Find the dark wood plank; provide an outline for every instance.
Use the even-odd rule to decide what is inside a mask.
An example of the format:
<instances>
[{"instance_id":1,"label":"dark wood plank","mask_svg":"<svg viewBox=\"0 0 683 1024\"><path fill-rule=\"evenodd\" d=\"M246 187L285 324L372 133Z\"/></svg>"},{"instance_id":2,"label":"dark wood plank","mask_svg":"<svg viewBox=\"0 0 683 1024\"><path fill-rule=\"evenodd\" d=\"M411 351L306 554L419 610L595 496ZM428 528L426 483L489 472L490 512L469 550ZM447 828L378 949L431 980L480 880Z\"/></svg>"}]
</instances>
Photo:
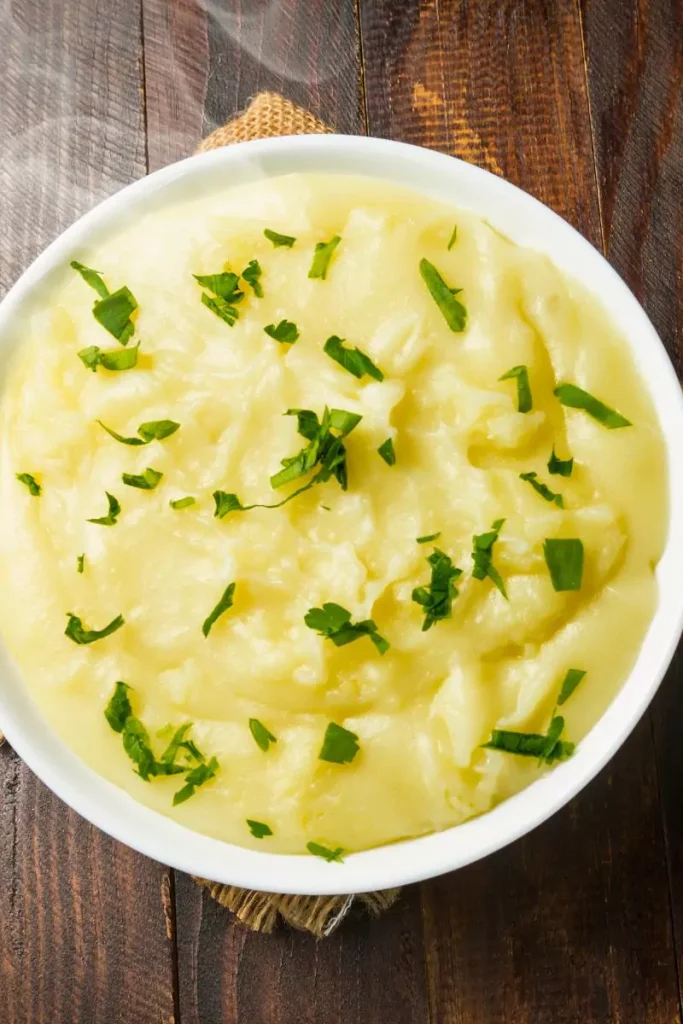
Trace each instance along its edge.
<instances>
[{"instance_id":1,"label":"dark wood plank","mask_svg":"<svg viewBox=\"0 0 683 1024\"><path fill-rule=\"evenodd\" d=\"M174 1020L172 913L169 872L117 844L72 813L46 789L5 745L0 751L0 1014L3 1024L89 1024L104 1022L158 1024ZM0 286L4 291L39 250L77 215L120 186L145 173L144 117L141 102L139 0L23 0L2 6L3 60L0 66L0 223Z\"/></svg>"},{"instance_id":2,"label":"dark wood plank","mask_svg":"<svg viewBox=\"0 0 683 1024\"><path fill-rule=\"evenodd\" d=\"M658 330L683 381L683 175L683 4L678 0L646 0L636 5L624 5L615 0L585 0L583 7L590 97L608 257L640 298ZM683 749L679 738L683 729L683 706L680 695L683 682L683 643L652 708L669 868L679 979L683 979Z\"/></svg>"},{"instance_id":3,"label":"dark wood plank","mask_svg":"<svg viewBox=\"0 0 683 1024\"><path fill-rule=\"evenodd\" d=\"M536 1024L541 1021L657 1024L679 1020L665 853L651 727L647 719L612 765L562 814L513 847L460 873L423 886L423 907L433 1021L457 1024ZM509 178L554 208L599 246L602 232L592 146L580 13L575 0L429 0L425 3L366 0L360 7L370 133L398 138L458 155ZM611 32L609 17L594 38L597 52ZM615 2L608 7L633 11L633 5Z\"/></svg>"},{"instance_id":4,"label":"dark wood plank","mask_svg":"<svg viewBox=\"0 0 683 1024\"><path fill-rule=\"evenodd\" d=\"M253 1024L412 1024L428 1024L429 1014L427 1003L418 889L407 888L399 904L375 921L364 916L347 922L332 937L320 941L285 928L270 935L253 934L237 923L187 876L180 876L177 883L179 951L181 970L181 1018L184 1024Z\"/></svg>"}]
</instances>

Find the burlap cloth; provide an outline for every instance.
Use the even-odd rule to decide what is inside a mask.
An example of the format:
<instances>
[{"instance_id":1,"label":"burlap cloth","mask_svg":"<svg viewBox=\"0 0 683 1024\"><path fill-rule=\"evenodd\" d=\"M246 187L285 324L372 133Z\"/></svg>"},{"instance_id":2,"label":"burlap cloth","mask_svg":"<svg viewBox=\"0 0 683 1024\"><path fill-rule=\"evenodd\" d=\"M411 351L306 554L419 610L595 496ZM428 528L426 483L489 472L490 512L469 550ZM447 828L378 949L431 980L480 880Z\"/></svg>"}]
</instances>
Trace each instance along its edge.
<instances>
[{"instance_id":1,"label":"burlap cloth","mask_svg":"<svg viewBox=\"0 0 683 1024\"><path fill-rule=\"evenodd\" d=\"M241 922L253 930L268 933L272 931L280 918L293 927L309 932L318 938L328 936L338 927L354 906L360 907L374 915L393 906L400 893L400 889L390 889L379 892L336 896L299 896L263 893L196 878L197 882L207 888L211 896L223 906L232 911ZM234 143L275 136L328 133L333 130L305 110L275 93L264 92L255 96L244 112L213 132L198 145L197 152L204 152ZM0 745L5 740L0 731ZM331 872L336 868L330 863Z\"/></svg>"}]
</instances>

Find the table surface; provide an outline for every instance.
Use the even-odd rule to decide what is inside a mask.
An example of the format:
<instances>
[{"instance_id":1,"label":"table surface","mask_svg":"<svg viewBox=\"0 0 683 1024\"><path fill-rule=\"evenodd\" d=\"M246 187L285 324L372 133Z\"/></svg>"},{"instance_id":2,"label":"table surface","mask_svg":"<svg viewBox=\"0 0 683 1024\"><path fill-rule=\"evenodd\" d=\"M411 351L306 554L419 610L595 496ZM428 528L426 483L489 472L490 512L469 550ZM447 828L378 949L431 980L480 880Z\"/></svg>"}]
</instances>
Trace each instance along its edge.
<instances>
[{"instance_id":1,"label":"table surface","mask_svg":"<svg viewBox=\"0 0 683 1024\"><path fill-rule=\"evenodd\" d=\"M680 372L683 368L683 7L681 0L0 0L0 287L4 292L44 245L96 201L142 175L190 153L201 136L230 117L259 89L279 90L343 132L370 134L413 142L463 157L511 180L550 205L606 253L650 314ZM48 791L5 745L0 754L0 1024L217 1024L428 1024L680 1024L683 955L683 723L681 649L656 701L617 757L578 798L533 834L466 870L406 889L398 906L378 920L355 919L326 942L286 930L269 937L249 933L187 877L129 851L83 821Z\"/></svg>"}]
</instances>

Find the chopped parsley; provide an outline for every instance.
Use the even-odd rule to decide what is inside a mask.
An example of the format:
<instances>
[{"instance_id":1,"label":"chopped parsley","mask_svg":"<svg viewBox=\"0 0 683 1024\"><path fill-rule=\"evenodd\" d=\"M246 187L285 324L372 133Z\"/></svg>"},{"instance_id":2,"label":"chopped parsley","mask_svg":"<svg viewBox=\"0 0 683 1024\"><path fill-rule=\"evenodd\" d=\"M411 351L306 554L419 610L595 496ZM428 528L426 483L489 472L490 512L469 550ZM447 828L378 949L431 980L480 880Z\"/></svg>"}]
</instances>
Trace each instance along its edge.
<instances>
[{"instance_id":1,"label":"chopped parsley","mask_svg":"<svg viewBox=\"0 0 683 1024\"><path fill-rule=\"evenodd\" d=\"M261 298L264 296L263 288L261 284L262 269L259 262L255 259L252 259L242 273L242 279L248 283L254 292L256 297Z\"/></svg>"},{"instance_id":2,"label":"chopped parsley","mask_svg":"<svg viewBox=\"0 0 683 1024\"><path fill-rule=\"evenodd\" d=\"M220 616L232 607L236 585L234 582L227 586L218 603L204 622L202 626L202 631L205 638L207 638L210 632L212 627Z\"/></svg>"},{"instance_id":3,"label":"chopped parsley","mask_svg":"<svg viewBox=\"0 0 683 1024\"><path fill-rule=\"evenodd\" d=\"M543 547L544 557L549 570L553 586L556 591L576 591L581 589L584 558L584 549L582 541L578 539L545 539Z\"/></svg>"},{"instance_id":4,"label":"chopped parsley","mask_svg":"<svg viewBox=\"0 0 683 1024\"><path fill-rule=\"evenodd\" d=\"M196 499L192 496L187 496L182 498L170 500L169 505L176 510L180 510L191 506L196 503Z\"/></svg>"},{"instance_id":5,"label":"chopped parsley","mask_svg":"<svg viewBox=\"0 0 683 1024\"><path fill-rule=\"evenodd\" d=\"M193 275L195 279L202 288L207 289L202 294L202 300L203 304L232 327L239 317L239 312L236 307L244 299L244 294L239 287L239 276L232 272L226 271L217 274L205 275Z\"/></svg>"},{"instance_id":6,"label":"chopped parsley","mask_svg":"<svg viewBox=\"0 0 683 1024\"><path fill-rule=\"evenodd\" d=\"M574 460L573 457L566 460L558 458L553 447L552 452L547 464L550 475L558 475L564 477L570 477L572 473Z\"/></svg>"},{"instance_id":7,"label":"chopped parsley","mask_svg":"<svg viewBox=\"0 0 683 1024\"><path fill-rule=\"evenodd\" d=\"M99 294L101 298L106 298L109 294L109 290L101 276L101 272L94 270L75 260L69 264L74 270L78 271L85 282Z\"/></svg>"},{"instance_id":8,"label":"chopped parsley","mask_svg":"<svg viewBox=\"0 0 683 1024\"><path fill-rule=\"evenodd\" d=\"M416 538L416 542L419 544L423 544L431 542L437 539L441 536L441 531L432 534L426 535Z\"/></svg>"},{"instance_id":9,"label":"chopped parsley","mask_svg":"<svg viewBox=\"0 0 683 1024\"><path fill-rule=\"evenodd\" d=\"M342 847L333 850L314 842L309 842L306 847L308 852L329 862L334 862L343 863L342 854L344 852Z\"/></svg>"},{"instance_id":10,"label":"chopped parsley","mask_svg":"<svg viewBox=\"0 0 683 1024\"><path fill-rule=\"evenodd\" d=\"M572 668L570 668L567 672L562 684L559 696L558 697L557 704L561 706L568 700L586 675L586 671Z\"/></svg>"},{"instance_id":11,"label":"chopped parsley","mask_svg":"<svg viewBox=\"0 0 683 1024\"><path fill-rule=\"evenodd\" d=\"M432 297L439 308L451 331L456 332L461 332L465 330L467 318L467 310L455 297L463 289L452 289L445 282L433 264L423 258L419 265L420 273Z\"/></svg>"},{"instance_id":12,"label":"chopped parsley","mask_svg":"<svg viewBox=\"0 0 683 1024\"><path fill-rule=\"evenodd\" d=\"M352 375L359 379L366 375L370 376L378 381L384 381L384 374L358 347L350 348L344 347L344 340L336 336L330 336L324 344L323 351Z\"/></svg>"},{"instance_id":13,"label":"chopped parsley","mask_svg":"<svg viewBox=\"0 0 683 1024\"><path fill-rule=\"evenodd\" d=\"M271 324L264 327L264 332L272 338L280 343L289 344L295 343L299 337L299 332L296 324L285 319L276 324Z\"/></svg>"},{"instance_id":14,"label":"chopped parsley","mask_svg":"<svg viewBox=\"0 0 683 1024\"><path fill-rule=\"evenodd\" d=\"M425 617L422 627L423 632L429 630L434 623L451 617L453 599L458 596L457 581L462 574L462 570L454 566L450 557L435 547L434 551L427 559L431 569L431 578L429 587L420 586L413 589L412 600L423 608L425 612Z\"/></svg>"},{"instance_id":15,"label":"chopped parsley","mask_svg":"<svg viewBox=\"0 0 683 1024\"><path fill-rule=\"evenodd\" d=\"M273 835L272 829L267 824L250 819L246 819L247 826L248 826L253 837L260 839Z\"/></svg>"},{"instance_id":16,"label":"chopped parsley","mask_svg":"<svg viewBox=\"0 0 683 1024\"><path fill-rule=\"evenodd\" d=\"M262 751L267 752L271 743L276 743L277 739L258 719L249 718L249 729L256 743Z\"/></svg>"},{"instance_id":17,"label":"chopped parsley","mask_svg":"<svg viewBox=\"0 0 683 1024\"><path fill-rule=\"evenodd\" d=\"M270 229L264 229L264 236L272 243L275 248L282 247L292 248L296 242L296 238L292 236L284 235Z\"/></svg>"},{"instance_id":18,"label":"chopped parsley","mask_svg":"<svg viewBox=\"0 0 683 1024\"><path fill-rule=\"evenodd\" d=\"M326 482L333 475L344 491L348 485L346 461L346 450L342 440L357 426L362 417L357 414L335 409L329 410L326 406L320 423L315 413L309 410L289 409L285 415L297 415L298 433L310 442L295 456L285 458L280 462L284 468L270 478L271 487L276 489L306 474L318 466L318 471L302 491L316 483Z\"/></svg>"},{"instance_id":19,"label":"chopped parsley","mask_svg":"<svg viewBox=\"0 0 683 1024\"><path fill-rule=\"evenodd\" d=\"M133 335L135 328L130 316L138 307L137 301L130 290L125 286L94 302L93 315L98 322L125 347Z\"/></svg>"},{"instance_id":20,"label":"chopped parsley","mask_svg":"<svg viewBox=\"0 0 683 1024\"><path fill-rule=\"evenodd\" d=\"M548 764L567 759L574 753L575 744L567 741L562 741L559 737L564 726L564 719L558 715L552 718L547 735L494 729L489 741L482 746L486 749L492 749L522 756L534 757L543 761Z\"/></svg>"},{"instance_id":21,"label":"chopped parsley","mask_svg":"<svg viewBox=\"0 0 683 1024\"><path fill-rule=\"evenodd\" d=\"M344 646L363 637L368 637L381 655L385 654L390 647L389 642L378 633L376 624L372 619L351 623L351 613L340 605L332 602L323 603L322 608L311 608L304 617L305 624L311 629L331 640L337 646Z\"/></svg>"},{"instance_id":22,"label":"chopped parsley","mask_svg":"<svg viewBox=\"0 0 683 1024\"><path fill-rule=\"evenodd\" d=\"M154 490L164 475L161 471L156 471L152 467L145 469L143 473L138 475L134 474L122 473L122 479L123 483L129 486L144 490Z\"/></svg>"},{"instance_id":23,"label":"chopped parsley","mask_svg":"<svg viewBox=\"0 0 683 1024\"><path fill-rule=\"evenodd\" d=\"M457 223L453 228L453 230L447 245L447 250L450 251L453 247L457 239L458 229Z\"/></svg>"},{"instance_id":24,"label":"chopped parsley","mask_svg":"<svg viewBox=\"0 0 683 1024\"><path fill-rule=\"evenodd\" d=\"M319 760L340 764L352 763L359 749L358 738L356 734L331 721L327 727L322 746L318 756Z\"/></svg>"},{"instance_id":25,"label":"chopped parsley","mask_svg":"<svg viewBox=\"0 0 683 1024\"><path fill-rule=\"evenodd\" d=\"M537 472L528 472L520 474L520 479L530 484L539 495L549 502L554 503L560 508L564 508L564 503L562 495L553 491L546 485L537 479Z\"/></svg>"},{"instance_id":26,"label":"chopped parsley","mask_svg":"<svg viewBox=\"0 0 683 1024\"><path fill-rule=\"evenodd\" d=\"M341 241L341 236L334 235L328 242L320 242L316 244L312 263L308 275L309 279L320 279L325 280L333 254L335 250Z\"/></svg>"},{"instance_id":27,"label":"chopped parsley","mask_svg":"<svg viewBox=\"0 0 683 1024\"><path fill-rule=\"evenodd\" d=\"M121 508L120 504L116 498L108 492L105 492L108 502L108 506L109 510L107 515L103 517L89 519L86 521L96 524L106 526L112 526L116 524Z\"/></svg>"},{"instance_id":28,"label":"chopped parsley","mask_svg":"<svg viewBox=\"0 0 683 1024\"><path fill-rule=\"evenodd\" d=\"M631 426L631 422L618 412L612 409L601 401L572 383L562 383L555 389L554 394L564 406L585 411L593 418L608 429L616 429Z\"/></svg>"},{"instance_id":29,"label":"chopped parsley","mask_svg":"<svg viewBox=\"0 0 683 1024\"><path fill-rule=\"evenodd\" d=\"M35 497L40 496L42 488L31 474L27 473L17 473L16 476L17 480L26 485L31 495Z\"/></svg>"},{"instance_id":30,"label":"chopped parsley","mask_svg":"<svg viewBox=\"0 0 683 1024\"><path fill-rule=\"evenodd\" d=\"M519 365L512 368L500 377L499 381L511 379L515 379L517 388L517 410L521 413L525 413L530 412L533 406L532 397L529 380L529 375L527 366L523 365Z\"/></svg>"},{"instance_id":31,"label":"chopped parsley","mask_svg":"<svg viewBox=\"0 0 683 1024\"><path fill-rule=\"evenodd\" d=\"M208 762L200 764L195 767L188 772L185 778L185 785L173 796L173 806L183 803L194 795L197 788L214 778L219 767L219 763L214 756Z\"/></svg>"},{"instance_id":32,"label":"chopped parsley","mask_svg":"<svg viewBox=\"0 0 683 1024\"><path fill-rule=\"evenodd\" d=\"M181 766L170 765L156 760L154 755L147 730L143 724L138 718L131 714L126 719L123 725L122 734L123 748L136 767L137 774L145 781L149 781L153 777L175 774L181 774L183 770Z\"/></svg>"},{"instance_id":33,"label":"chopped parsley","mask_svg":"<svg viewBox=\"0 0 683 1024\"><path fill-rule=\"evenodd\" d=\"M123 626L125 622L123 616L119 615L101 630L91 630L86 628L83 624L82 620L71 612L67 612L68 622L65 631L65 635L78 645L87 645L111 635Z\"/></svg>"},{"instance_id":34,"label":"chopped parsley","mask_svg":"<svg viewBox=\"0 0 683 1024\"><path fill-rule=\"evenodd\" d=\"M162 440L172 435L180 428L180 424L170 420L149 421L141 424L137 431L140 437L125 437L105 425L99 418L96 422L113 438L123 444L130 446L143 446L154 440Z\"/></svg>"},{"instance_id":35,"label":"chopped parsley","mask_svg":"<svg viewBox=\"0 0 683 1024\"><path fill-rule=\"evenodd\" d=\"M483 580L488 577L494 584L507 601L508 597L504 583L500 575L492 563L493 549L505 520L500 518L492 523L491 530L473 537L473 546L472 557L474 565L471 576L478 580Z\"/></svg>"},{"instance_id":36,"label":"chopped parsley","mask_svg":"<svg viewBox=\"0 0 683 1024\"><path fill-rule=\"evenodd\" d=\"M106 718L109 724L114 731L120 733L122 732L126 721L133 713L131 703L128 694L130 687L122 681L115 682L115 690L104 712Z\"/></svg>"},{"instance_id":37,"label":"chopped parsley","mask_svg":"<svg viewBox=\"0 0 683 1024\"><path fill-rule=\"evenodd\" d=\"M134 368L137 364L140 342L130 349L118 350L102 350L97 346L90 346L77 352L78 356L87 368L95 372L99 366L111 371L122 371Z\"/></svg>"},{"instance_id":38,"label":"chopped parsley","mask_svg":"<svg viewBox=\"0 0 683 1024\"><path fill-rule=\"evenodd\" d=\"M80 574L84 573L85 555L86 554L82 554L77 557L77 572Z\"/></svg>"},{"instance_id":39,"label":"chopped parsley","mask_svg":"<svg viewBox=\"0 0 683 1024\"><path fill-rule=\"evenodd\" d=\"M392 438L387 438L380 446L377 450L378 453L388 466L394 466L396 463L396 457Z\"/></svg>"}]
</instances>

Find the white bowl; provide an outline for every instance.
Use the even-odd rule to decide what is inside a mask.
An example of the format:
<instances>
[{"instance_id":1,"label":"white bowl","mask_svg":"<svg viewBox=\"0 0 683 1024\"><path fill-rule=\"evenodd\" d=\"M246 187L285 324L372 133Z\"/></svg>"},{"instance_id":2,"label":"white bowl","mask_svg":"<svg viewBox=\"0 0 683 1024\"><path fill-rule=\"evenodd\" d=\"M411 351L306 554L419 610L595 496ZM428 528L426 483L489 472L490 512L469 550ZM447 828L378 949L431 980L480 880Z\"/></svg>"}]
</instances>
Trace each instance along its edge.
<instances>
[{"instance_id":1,"label":"white bowl","mask_svg":"<svg viewBox=\"0 0 683 1024\"><path fill-rule=\"evenodd\" d=\"M446 831L347 856L343 864L329 864L315 857L260 853L200 835L147 808L91 770L67 748L47 724L28 693L9 654L0 645L0 723L14 749L49 788L84 817L129 847L181 870L221 882L262 890L301 894L353 893L400 885L451 871L485 856L525 834L560 808L588 783L620 747L649 704L674 653L683 625L683 586L679 580L683 559L683 400L678 380L657 334L636 299L601 255L576 231L544 205L502 179L459 160L424 149L383 140L331 135L288 137L246 143L195 156L157 172L120 191L78 221L45 250L0 303L0 373L5 368L11 347L12 329L47 278L62 273L66 263L91 242L126 220L153 207L199 191L295 172L349 173L390 180L454 205L469 208L518 243L541 251L599 296L624 334L658 411L668 453L670 524L667 544L657 570L659 602L633 670L604 715L579 745L576 754L521 792L485 814Z\"/></svg>"}]
</instances>

